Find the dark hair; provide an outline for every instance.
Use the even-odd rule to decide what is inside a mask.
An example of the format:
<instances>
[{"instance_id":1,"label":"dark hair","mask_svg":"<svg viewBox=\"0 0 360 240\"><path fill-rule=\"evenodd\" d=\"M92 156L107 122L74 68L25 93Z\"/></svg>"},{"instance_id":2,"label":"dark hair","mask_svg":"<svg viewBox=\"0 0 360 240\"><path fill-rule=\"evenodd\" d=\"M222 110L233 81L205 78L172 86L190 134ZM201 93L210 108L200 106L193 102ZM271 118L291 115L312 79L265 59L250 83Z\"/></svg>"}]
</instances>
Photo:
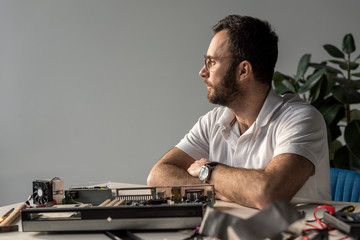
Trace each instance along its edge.
<instances>
[{"instance_id":1,"label":"dark hair","mask_svg":"<svg viewBox=\"0 0 360 240\"><path fill-rule=\"evenodd\" d=\"M274 70L278 55L278 36L272 29L271 25L266 21L247 16L230 15L221 20L212 28L215 34L226 29L229 37L229 50L235 58L233 61L237 61L238 64L242 61L247 60L252 64L254 75L256 80L271 86L271 83Z\"/></svg>"}]
</instances>

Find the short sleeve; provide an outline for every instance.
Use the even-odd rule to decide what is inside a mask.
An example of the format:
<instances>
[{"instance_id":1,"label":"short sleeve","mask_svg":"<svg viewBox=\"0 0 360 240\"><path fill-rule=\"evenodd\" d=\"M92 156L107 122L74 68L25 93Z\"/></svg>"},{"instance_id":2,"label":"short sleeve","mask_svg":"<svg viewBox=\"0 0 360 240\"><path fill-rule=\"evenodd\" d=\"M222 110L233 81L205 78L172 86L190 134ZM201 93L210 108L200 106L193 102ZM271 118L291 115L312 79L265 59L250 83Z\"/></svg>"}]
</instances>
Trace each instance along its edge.
<instances>
[{"instance_id":1,"label":"short sleeve","mask_svg":"<svg viewBox=\"0 0 360 240\"><path fill-rule=\"evenodd\" d=\"M209 123L207 120L208 114L199 118L197 122L193 127L176 146L176 147L180 149L189 155L193 158L197 160L201 158L208 158L209 154L209 136L208 132L209 128Z\"/></svg>"},{"instance_id":2,"label":"short sleeve","mask_svg":"<svg viewBox=\"0 0 360 240\"><path fill-rule=\"evenodd\" d=\"M284 153L291 153L303 156L312 162L317 168L323 158L327 159L328 154L327 133L325 122L321 114L314 108L310 104L306 107L302 106L301 108L295 109L289 109L288 113L283 115L281 123L276 134L276 146L274 150L274 156Z\"/></svg>"},{"instance_id":3,"label":"short sleeve","mask_svg":"<svg viewBox=\"0 0 360 240\"><path fill-rule=\"evenodd\" d=\"M211 140L213 134L216 133L220 126L219 126L218 122L224 112L226 108L222 107L217 107L215 108L199 118L197 122L189 132L185 136L176 146L176 147L180 149L192 157L197 160L203 158L209 159L209 147Z\"/></svg>"}]
</instances>

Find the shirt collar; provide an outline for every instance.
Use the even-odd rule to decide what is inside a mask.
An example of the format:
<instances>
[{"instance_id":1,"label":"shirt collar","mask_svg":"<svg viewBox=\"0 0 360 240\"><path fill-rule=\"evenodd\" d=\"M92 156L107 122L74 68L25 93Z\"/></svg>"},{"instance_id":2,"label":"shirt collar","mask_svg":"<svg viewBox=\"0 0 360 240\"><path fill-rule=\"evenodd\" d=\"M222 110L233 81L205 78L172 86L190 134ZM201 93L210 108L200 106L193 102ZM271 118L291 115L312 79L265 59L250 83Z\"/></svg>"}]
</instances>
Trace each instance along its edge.
<instances>
[{"instance_id":1,"label":"shirt collar","mask_svg":"<svg viewBox=\"0 0 360 240\"><path fill-rule=\"evenodd\" d=\"M226 129L227 128L231 128L234 124L236 120L235 115L229 108L225 107L225 109L221 116L217 122L219 125Z\"/></svg>"},{"instance_id":2,"label":"shirt collar","mask_svg":"<svg viewBox=\"0 0 360 240\"><path fill-rule=\"evenodd\" d=\"M283 100L282 96L277 95L273 89L270 89L270 90L263 105L257 118L255 122L258 127L265 126L268 122L272 116L278 109L282 104ZM234 124L236 120L235 115L230 109L226 107L223 113L217 122L220 125L224 128L231 128Z\"/></svg>"},{"instance_id":3,"label":"shirt collar","mask_svg":"<svg viewBox=\"0 0 360 240\"><path fill-rule=\"evenodd\" d=\"M279 108L282 104L283 103L283 99L281 96L277 95L273 89L270 89L270 90L257 118L256 121L255 120L257 126L261 127L266 125L269 121L273 115Z\"/></svg>"}]
</instances>

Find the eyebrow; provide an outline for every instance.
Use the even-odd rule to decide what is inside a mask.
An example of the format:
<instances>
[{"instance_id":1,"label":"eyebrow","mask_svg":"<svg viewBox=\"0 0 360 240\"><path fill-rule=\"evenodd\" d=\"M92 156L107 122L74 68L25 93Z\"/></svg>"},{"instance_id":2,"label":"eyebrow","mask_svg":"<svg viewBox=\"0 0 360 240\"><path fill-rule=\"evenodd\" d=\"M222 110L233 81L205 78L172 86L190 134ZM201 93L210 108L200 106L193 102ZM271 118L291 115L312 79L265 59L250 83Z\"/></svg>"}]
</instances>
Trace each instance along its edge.
<instances>
[{"instance_id":1,"label":"eyebrow","mask_svg":"<svg viewBox=\"0 0 360 240\"><path fill-rule=\"evenodd\" d=\"M208 55L204 55L205 58L212 59L220 59L223 57L219 57Z\"/></svg>"}]
</instances>

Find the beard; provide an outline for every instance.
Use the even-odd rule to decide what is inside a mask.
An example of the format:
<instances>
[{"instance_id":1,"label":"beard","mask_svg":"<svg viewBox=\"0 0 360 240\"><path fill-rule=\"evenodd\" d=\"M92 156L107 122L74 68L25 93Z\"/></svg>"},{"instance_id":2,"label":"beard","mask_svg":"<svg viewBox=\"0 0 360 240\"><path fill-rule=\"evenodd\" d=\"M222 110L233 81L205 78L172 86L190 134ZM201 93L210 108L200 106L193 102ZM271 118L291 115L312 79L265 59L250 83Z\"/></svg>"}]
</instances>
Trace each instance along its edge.
<instances>
[{"instance_id":1,"label":"beard","mask_svg":"<svg viewBox=\"0 0 360 240\"><path fill-rule=\"evenodd\" d=\"M233 102L237 97L243 93L241 86L239 86L236 82L236 71L238 64L239 63L233 62L232 63L224 76L219 83L215 85L211 85L210 83L205 80L206 84L212 87L213 91L208 93L207 97L209 102L223 106L229 106L229 104Z\"/></svg>"}]
</instances>

